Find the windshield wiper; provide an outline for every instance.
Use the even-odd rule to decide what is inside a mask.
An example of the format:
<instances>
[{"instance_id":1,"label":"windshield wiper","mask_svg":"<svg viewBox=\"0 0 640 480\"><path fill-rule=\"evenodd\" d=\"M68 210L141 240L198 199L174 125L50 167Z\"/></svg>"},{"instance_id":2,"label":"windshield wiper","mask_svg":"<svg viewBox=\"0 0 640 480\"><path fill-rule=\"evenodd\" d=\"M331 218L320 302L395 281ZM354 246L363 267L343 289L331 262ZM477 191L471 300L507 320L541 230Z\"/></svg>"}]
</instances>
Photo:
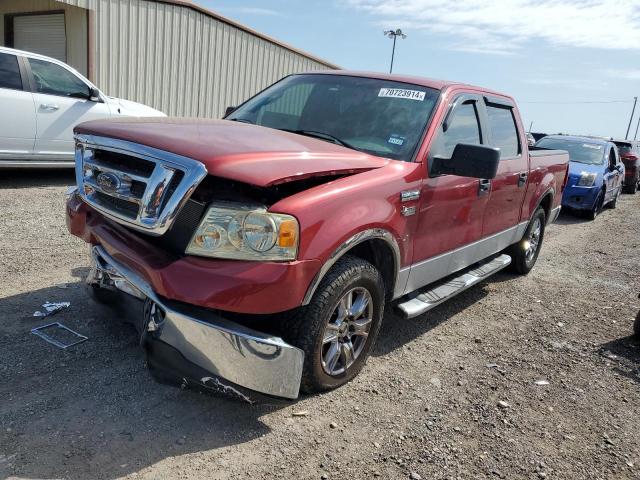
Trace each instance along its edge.
<instances>
[{"instance_id":1,"label":"windshield wiper","mask_svg":"<svg viewBox=\"0 0 640 480\"><path fill-rule=\"evenodd\" d=\"M355 150L357 150L357 148L348 143L341 139L329 133L311 130L301 129L288 129L282 128L278 130L280 130L288 132L307 136L331 141L336 144Z\"/></svg>"},{"instance_id":2,"label":"windshield wiper","mask_svg":"<svg viewBox=\"0 0 640 480\"><path fill-rule=\"evenodd\" d=\"M254 124L253 122L247 119L239 118L233 118L227 120L233 121L250 124Z\"/></svg>"}]
</instances>

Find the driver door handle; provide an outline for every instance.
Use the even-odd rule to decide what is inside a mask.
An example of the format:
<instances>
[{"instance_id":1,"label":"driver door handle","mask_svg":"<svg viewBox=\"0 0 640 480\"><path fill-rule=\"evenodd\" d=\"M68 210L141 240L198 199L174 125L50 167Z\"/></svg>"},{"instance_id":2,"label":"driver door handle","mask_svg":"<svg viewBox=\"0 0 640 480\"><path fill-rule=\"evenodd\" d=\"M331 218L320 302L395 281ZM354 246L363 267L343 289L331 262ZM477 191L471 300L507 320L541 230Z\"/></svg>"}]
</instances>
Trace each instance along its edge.
<instances>
[{"instance_id":1,"label":"driver door handle","mask_svg":"<svg viewBox=\"0 0 640 480\"><path fill-rule=\"evenodd\" d=\"M518 187L521 187L525 185L528 177L528 172L523 172L519 174L518 181Z\"/></svg>"},{"instance_id":2,"label":"driver door handle","mask_svg":"<svg viewBox=\"0 0 640 480\"><path fill-rule=\"evenodd\" d=\"M43 110L47 110L54 111L59 110L60 107L58 105L52 104L41 104L40 106Z\"/></svg>"},{"instance_id":3,"label":"driver door handle","mask_svg":"<svg viewBox=\"0 0 640 480\"><path fill-rule=\"evenodd\" d=\"M489 179L480 179L479 181L479 185L478 196L483 196L488 194L490 190L491 186L491 180Z\"/></svg>"}]
</instances>

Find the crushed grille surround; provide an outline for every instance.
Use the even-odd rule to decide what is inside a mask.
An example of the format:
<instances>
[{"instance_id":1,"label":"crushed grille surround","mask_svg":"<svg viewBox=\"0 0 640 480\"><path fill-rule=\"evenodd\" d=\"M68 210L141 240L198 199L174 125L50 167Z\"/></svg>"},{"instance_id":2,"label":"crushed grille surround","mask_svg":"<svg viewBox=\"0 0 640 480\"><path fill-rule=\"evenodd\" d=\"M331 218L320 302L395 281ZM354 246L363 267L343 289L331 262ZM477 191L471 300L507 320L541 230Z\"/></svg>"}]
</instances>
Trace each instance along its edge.
<instances>
[{"instance_id":1,"label":"crushed grille surround","mask_svg":"<svg viewBox=\"0 0 640 480\"><path fill-rule=\"evenodd\" d=\"M204 165L196 160L136 143L105 137L86 135L76 135L75 161L76 165L76 179L80 196L85 202L110 219L138 231L154 236L161 236L170 228L179 212L200 182L206 177L207 171Z\"/></svg>"}]
</instances>

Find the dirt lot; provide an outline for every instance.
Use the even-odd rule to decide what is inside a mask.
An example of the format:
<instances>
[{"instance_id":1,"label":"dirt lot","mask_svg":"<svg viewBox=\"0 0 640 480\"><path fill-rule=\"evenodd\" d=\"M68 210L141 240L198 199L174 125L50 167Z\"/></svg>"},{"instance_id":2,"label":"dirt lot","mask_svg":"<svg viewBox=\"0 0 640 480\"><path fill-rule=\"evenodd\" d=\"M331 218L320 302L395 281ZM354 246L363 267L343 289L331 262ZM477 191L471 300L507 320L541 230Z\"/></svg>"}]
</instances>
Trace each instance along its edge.
<instances>
[{"instance_id":1,"label":"dirt lot","mask_svg":"<svg viewBox=\"0 0 640 480\"><path fill-rule=\"evenodd\" d=\"M633 318L640 307L640 196L623 196L617 210L607 210L593 224L565 215L548 232L536 269L526 278L501 274L422 317L405 322L388 312L375 352L358 379L340 390L278 406L249 406L231 400L157 384L149 376L132 330L87 300L80 282L88 267L87 246L66 233L62 211L64 187L74 181L70 172L3 172L0 183L0 477L93 479L134 478L257 478L509 478L640 478L640 344L630 337ZM46 301L71 301L71 308L53 318L90 337L89 341L63 352L28 332L44 321L31 315Z\"/></svg>"}]
</instances>

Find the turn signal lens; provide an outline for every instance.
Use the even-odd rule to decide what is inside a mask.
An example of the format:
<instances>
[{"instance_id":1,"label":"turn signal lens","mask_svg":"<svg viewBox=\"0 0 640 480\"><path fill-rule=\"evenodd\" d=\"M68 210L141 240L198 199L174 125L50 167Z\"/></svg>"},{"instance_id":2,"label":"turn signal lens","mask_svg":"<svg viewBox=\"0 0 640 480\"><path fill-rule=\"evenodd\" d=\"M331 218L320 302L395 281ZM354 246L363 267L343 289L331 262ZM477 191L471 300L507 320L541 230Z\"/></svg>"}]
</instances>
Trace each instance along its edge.
<instances>
[{"instance_id":1,"label":"turn signal lens","mask_svg":"<svg viewBox=\"0 0 640 480\"><path fill-rule=\"evenodd\" d=\"M296 221L292 220L285 220L280 223L278 242L278 246L283 248L296 247L297 243L298 231L298 225Z\"/></svg>"}]
</instances>

